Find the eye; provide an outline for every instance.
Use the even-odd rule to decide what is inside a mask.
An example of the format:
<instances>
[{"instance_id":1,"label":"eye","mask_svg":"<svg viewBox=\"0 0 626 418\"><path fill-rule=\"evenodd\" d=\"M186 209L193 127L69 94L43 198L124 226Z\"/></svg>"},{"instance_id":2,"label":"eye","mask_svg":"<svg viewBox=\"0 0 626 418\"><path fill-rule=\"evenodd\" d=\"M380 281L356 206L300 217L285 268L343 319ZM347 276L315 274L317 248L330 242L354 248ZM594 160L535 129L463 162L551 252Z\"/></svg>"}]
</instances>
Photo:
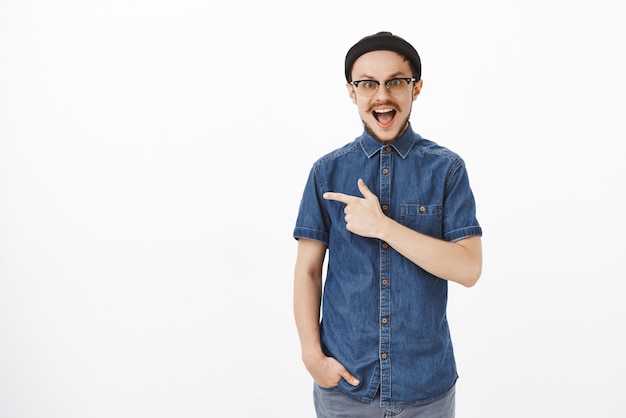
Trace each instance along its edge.
<instances>
[{"instance_id":1,"label":"eye","mask_svg":"<svg viewBox=\"0 0 626 418\"><path fill-rule=\"evenodd\" d=\"M389 86L392 87L400 87L402 84L403 79L397 78L389 80Z\"/></svg>"},{"instance_id":2,"label":"eye","mask_svg":"<svg viewBox=\"0 0 626 418\"><path fill-rule=\"evenodd\" d=\"M362 84L364 88L369 89L375 89L377 86L379 84L372 81L367 81L367 80L362 83Z\"/></svg>"}]
</instances>

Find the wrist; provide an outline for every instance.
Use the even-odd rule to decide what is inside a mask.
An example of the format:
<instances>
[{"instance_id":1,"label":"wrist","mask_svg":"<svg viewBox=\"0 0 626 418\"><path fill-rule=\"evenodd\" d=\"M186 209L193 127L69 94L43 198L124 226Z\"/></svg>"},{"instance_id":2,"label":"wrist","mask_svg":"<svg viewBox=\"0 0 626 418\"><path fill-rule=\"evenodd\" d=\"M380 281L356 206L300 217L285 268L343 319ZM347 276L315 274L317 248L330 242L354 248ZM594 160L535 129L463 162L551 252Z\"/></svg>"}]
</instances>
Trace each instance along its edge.
<instances>
[{"instance_id":1,"label":"wrist","mask_svg":"<svg viewBox=\"0 0 626 418\"><path fill-rule=\"evenodd\" d=\"M321 348L313 348L311 349L303 350L301 356L303 363L306 365L314 364L315 363L326 357Z\"/></svg>"},{"instance_id":2,"label":"wrist","mask_svg":"<svg viewBox=\"0 0 626 418\"><path fill-rule=\"evenodd\" d=\"M388 217L389 216L384 215L382 221L380 222L377 236L378 238L379 239L383 241L387 241L388 237L392 235L390 232L393 228L393 224L396 222L393 219Z\"/></svg>"}]
</instances>

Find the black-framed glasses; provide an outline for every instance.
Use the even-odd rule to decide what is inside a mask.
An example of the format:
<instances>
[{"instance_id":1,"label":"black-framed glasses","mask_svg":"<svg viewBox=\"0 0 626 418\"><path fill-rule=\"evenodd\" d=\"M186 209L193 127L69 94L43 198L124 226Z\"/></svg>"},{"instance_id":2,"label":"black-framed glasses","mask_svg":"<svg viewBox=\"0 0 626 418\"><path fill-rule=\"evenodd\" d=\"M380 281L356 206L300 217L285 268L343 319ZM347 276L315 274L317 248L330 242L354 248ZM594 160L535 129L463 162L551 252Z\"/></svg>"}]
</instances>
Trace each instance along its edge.
<instances>
[{"instance_id":1,"label":"black-framed glasses","mask_svg":"<svg viewBox=\"0 0 626 418\"><path fill-rule=\"evenodd\" d=\"M360 80L352 81L351 84L355 86L360 95L367 97L371 97L377 94L380 85L384 83L389 93L397 96L405 93L410 83L416 81L416 78L395 78L384 81L368 80Z\"/></svg>"}]
</instances>

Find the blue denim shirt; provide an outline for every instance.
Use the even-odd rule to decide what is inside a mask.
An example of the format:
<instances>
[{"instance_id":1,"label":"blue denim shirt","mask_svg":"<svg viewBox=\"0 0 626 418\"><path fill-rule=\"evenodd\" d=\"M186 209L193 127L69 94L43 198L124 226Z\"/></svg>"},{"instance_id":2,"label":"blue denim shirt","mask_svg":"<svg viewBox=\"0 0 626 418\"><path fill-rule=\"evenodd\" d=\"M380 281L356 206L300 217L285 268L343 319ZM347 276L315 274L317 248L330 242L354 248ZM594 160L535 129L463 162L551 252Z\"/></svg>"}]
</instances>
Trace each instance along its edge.
<instances>
[{"instance_id":1,"label":"blue denim shirt","mask_svg":"<svg viewBox=\"0 0 626 418\"><path fill-rule=\"evenodd\" d=\"M347 231L343 203L322 199L323 192L331 191L361 196L356 182L361 177L373 193L377 195L384 213L401 224L425 234L448 241L456 241L483 233L475 215L475 204L464 162L457 154L422 137L410 128L390 145L383 145L366 132L352 142L320 158L313 164L302 198L293 237L322 241L328 248L328 261L322 301L321 338L323 351L338 360L362 382L357 388L342 380L338 387L352 398L371 403L379 386L382 406L418 404L438 399L455 385L457 372L446 314L448 282L429 274L380 240L362 237Z\"/></svg>"}]
</instances>

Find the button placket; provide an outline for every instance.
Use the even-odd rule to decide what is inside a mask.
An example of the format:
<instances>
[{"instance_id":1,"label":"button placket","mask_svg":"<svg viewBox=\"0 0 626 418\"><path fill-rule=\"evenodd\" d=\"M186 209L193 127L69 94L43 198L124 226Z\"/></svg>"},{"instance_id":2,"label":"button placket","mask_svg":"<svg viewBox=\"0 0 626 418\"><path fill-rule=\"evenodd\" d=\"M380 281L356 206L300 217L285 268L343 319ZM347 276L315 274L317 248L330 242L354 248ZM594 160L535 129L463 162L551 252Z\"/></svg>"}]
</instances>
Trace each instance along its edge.
<instances>
[{"instance_id":1,"label":"button placket","mask_svg":"<svg viewBox=\"0 0 626 418\"><path fill-rule=\"evenodd\" d=\"M391 395L391 366L389 353L391 348L391 323L390 319L391 305L390 271L391 247L385 241L379 241L380 261L380 279L379 302L380 310L379 314L380 328L379 346L381 378L380 388L381 394L381 400L390 399ZM382 209L385 213L389 213L391 199L390 195L393 155L393 148L390 146L385 146L380 153L379 201Z\"/></svg>"}]
</instances>

